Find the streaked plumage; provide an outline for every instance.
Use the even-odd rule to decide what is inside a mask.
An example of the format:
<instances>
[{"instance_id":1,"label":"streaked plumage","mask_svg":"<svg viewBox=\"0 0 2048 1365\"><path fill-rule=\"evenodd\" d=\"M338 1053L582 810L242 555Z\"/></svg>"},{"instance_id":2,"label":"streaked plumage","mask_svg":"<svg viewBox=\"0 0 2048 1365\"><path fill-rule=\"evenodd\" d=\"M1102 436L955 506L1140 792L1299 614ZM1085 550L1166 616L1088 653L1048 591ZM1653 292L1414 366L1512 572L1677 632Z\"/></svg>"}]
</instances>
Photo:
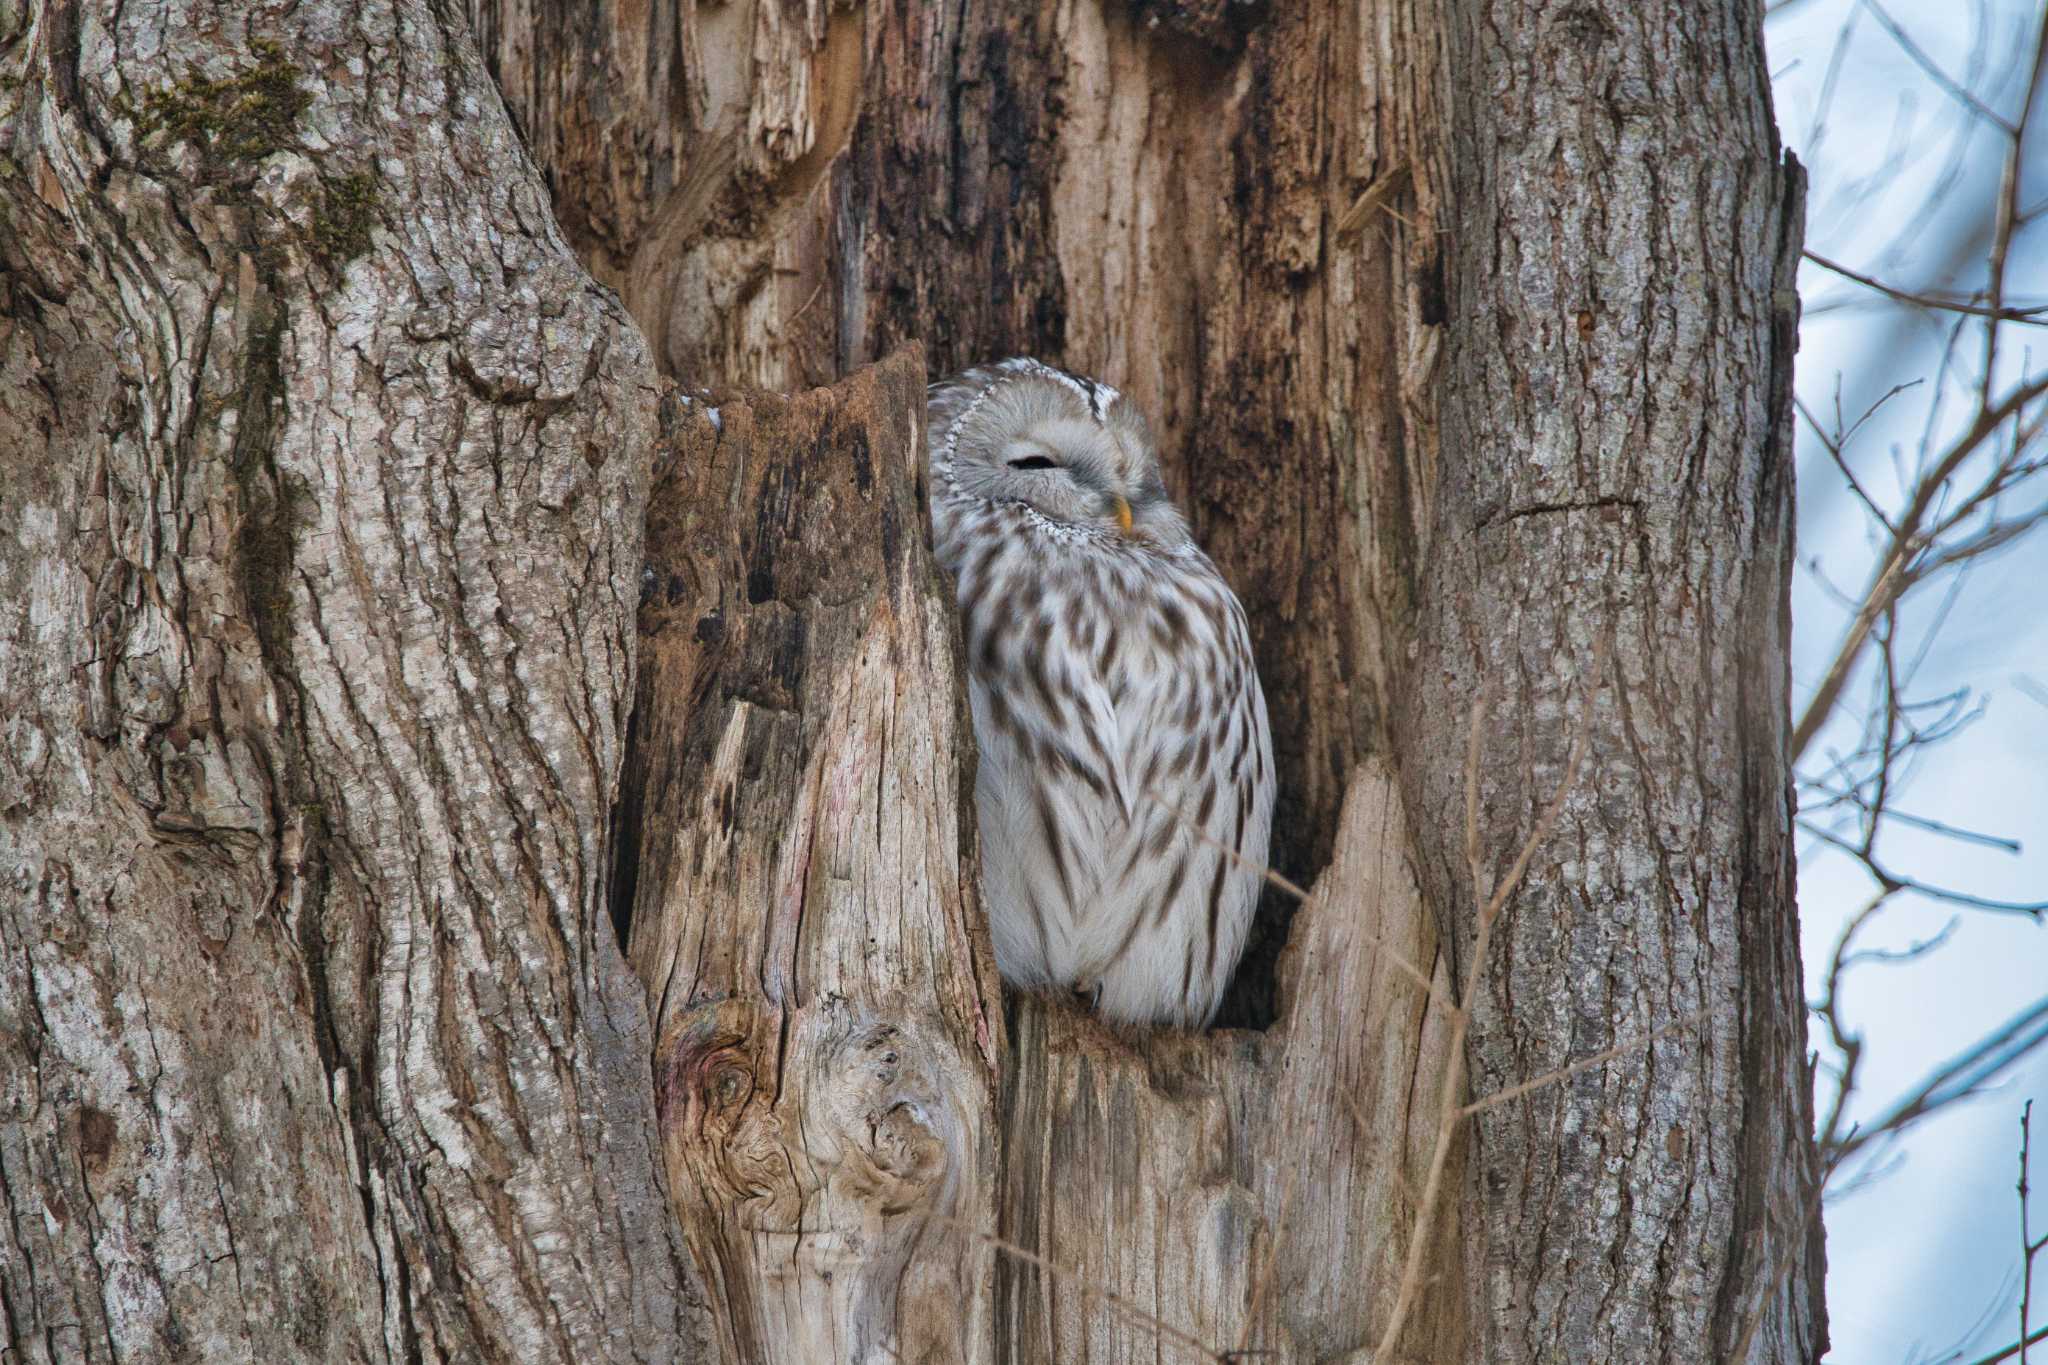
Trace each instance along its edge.
<instances>
[{"instance_id":1,"label":"streaked plumage","mask_svg":"<svg viewBox=\"0 0 2048 1365\"><path fill-rule=\"evenodd\" d=\"M1116 1020L1202 1026L1212 1018L1242 949L1264 869L1275 787L1269 728L1242 608L1167 497L1143 417L1113 389L1028 359L1013 359L932 385L928 414L931 505L936 556L957 583L980 760L977 794L985 890L1000 973L1023 988L1079 993Z\"/></svg>"}]
</instances>

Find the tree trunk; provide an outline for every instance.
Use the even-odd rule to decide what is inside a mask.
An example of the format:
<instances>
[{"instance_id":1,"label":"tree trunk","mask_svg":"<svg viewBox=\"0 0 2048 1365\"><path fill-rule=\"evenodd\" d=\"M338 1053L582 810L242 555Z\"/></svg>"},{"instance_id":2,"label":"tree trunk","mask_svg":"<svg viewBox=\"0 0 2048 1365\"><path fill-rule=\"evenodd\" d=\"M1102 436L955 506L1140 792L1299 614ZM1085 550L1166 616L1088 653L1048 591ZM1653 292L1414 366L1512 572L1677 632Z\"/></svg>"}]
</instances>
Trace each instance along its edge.
<instances>
[{"instance_id":1,"label":"tree trunk","mask_svg":"<svg viewBox=\"0 0 2048 1365\"><path fill-rule=\"evenodd\" d=\"M1080 1L1044 6L471 2L470 9L317 5L230 25L164 0L101 17L62 1L0 14L0 725L0 869L19 890L1 915L0 1322L23 1357L1139 1361L1250 1347L1286 1361L1364 1361L1387 1330L1418 1221L1430 1231L1400 1359L1812 1358L1821 1339L1784 755L1792 181L1777 167L1754 7L1730 2L1644 19L1620 5ZM1283 785L1273 858L1312 898L1271 895L1220 1031L1124 1033L995 987L976 891L969 754L948 599L923 547L921 380L916 340L932 373L1027 352L1118 382L1155 420L1174 490L1250 611ZM1682 1019L1686 1028L1483 1113L1439 1203L1425 1205L1458 992L1474 949L1464 810L1466 723L1493 678L1477 830L1491 876L1532 829L1583 714L1591 753L1488 955L1464 1056L1481 1096Z\"/></svg>"},{"instance_id":2,"label":"tree trunk","mask_svg":"<svg viewBox=\"0 0 2048 1365\"><path fill-rule=\"evenodd\" d=\"M1817 1359L1824 1348L1818 1197L1790 836L1788 579L1792 563L1791 368L1803 210L1797 166L1779 158L1753 5L1736 1L1663 10L1623 2L1580 4L1558 13L1518 0L1467 0L1456 19L1449 340L1440 407L1447 458L1441 467L1398 748L1424 886L1446 914L1460 969L1474 945L1474 878L1498 877L1562 779L1576 729L1586 727L1590 755L1482 964L1469 1062L1476 1092L1494 1092L1662 1028L1656 1041L1477 1118L1466 1201L1474 1251L1488 1269L1467 1283L1484 1359ZM1486 736L1477 782L1479 858L1467 861L1465 776L1456 762L1476 703Z\"/></svg>"},{"instance_id":3,"label":"tree trunk","mask_svg":"<svg viewBox=\"0 0 2048 1365\"><path fill-rule=\"evenodd\" d=\"M1417 5L1267 7L1076 3L1042 7L664 8L627 28L482 2L485 45L594 270L617 283L667 366L689 379L788 386L830 381L906 338L923 338L936 375L1000 354L1031 351L1115 380L1152 412L1198 532L1246 598L1273 707L1284 790L1274 860L1346 916L1390 915L1386 937L1431 960L1435 932L1331 867L1344 795L1407 826L1439 916L1469 951L1471 888L1444 861L1463 848L1463 737L1480 682L1509 668L1514 628L1550 645L1546 670L1517 659L1491 711L1481 842L1513 848L1558 777L1573 684L1603 631L1618 642L1585 779L1529 877L1528 905L1555 905L1562 880L1598 893L1575 939L1528 941L1557 911L1517 908L1481 999L1468 1059L1488 1092L1689 1018L1643 1052L1490 1112L1462 1205L1476 1255L1437 1239L1429 1282L1465 1281L1480 1359L1714 1349L1775 1358L1817 1355L1821 1330L1783 748L1789 464L1784 460L1798 203L1776 157L1755 8L1737 3L1646 22L1593 9L1439 12ZM1439 1064L1413 1030L1371 1054L1403 1079L1353 1148L1326 1102L1273 1110L1270 1080L1305 1027L1327 1069L1352 995L1312 989L1334 948L1299 932L1288 961L1255 952L1227 1021L1274 1025L1257 1037L1112 1039L1063 1011L1019 1003L1005 1105L1003 1232L1062 1271L1007 1253L1003 1325L1017 1359L1151 1353L1153 1329L1078 1289L1092 1283L1213 1343L1239 1339L1257 1260L1286 1245L1279 1171L1341 1189L1362 1173L1412 1197ZM1336 1294L1282 1268L1254 1340L1322 1355L1374 1341L1414 1210L1394 1203L1319 1230L1304 1261L1338 1269ZM1615 871L1593 875L1555 852L1599 835ZM1447 1356L1457 1312L1405 1338L1418 1355ZM1737 624L1720 656L1693 644L1714 611ZM1621 728L1618 707L1647 719L1652 694L1673 717L1653 734ZM1386 759L1425 810L1406 816L1383 783ZM1643 1135L1605 1150L1562 1135L1600 1130ZM1479 381L1436 382L1442 352ZM1532 1002L1526 1024L1499 1008L1508 990ZM1286 922L1284 901L1266 907L1268 944ZM1438 403L1457 436L1438 456ZM1507 626L1545 606L1561 624Z\"/></svg>"},{"instance_id":4,"label":"tree trunk","mask_svg":"<svg viewBox=\"0 0 2048 1365\"><path fill-rule=\"evenodd\" d=\"M923 358L914 348L828 392L687 407L675 460L659 470L651 508L643 666L621 824L620 904L632 907L634 960L656 1000L655 1088L678 1218L717 1298L727 1359L748 1362L992 1359L992 1252L976 1232L994 1227L1002 1014L960 793L971 792L971 743L956 666L957 632L921 529Z\"/></svg>"},{"instance_id":5,"label":"tree trunk","mask_svg":"<svg viewBox=\"0 0 2048 1365\"><path fill-rule=\"evenodd\" d=\"M298 4L281 18L164 0L105 9L55 4L1 12L0 140L0 700L7 735L0 829L0 1300L9 1360L695 1359L709 1323L662 1200L642 992L604 917L606 839L627 710L656 382L638 333L566 249L464 28L427 4Z\"/></svg>"}]
</instances>

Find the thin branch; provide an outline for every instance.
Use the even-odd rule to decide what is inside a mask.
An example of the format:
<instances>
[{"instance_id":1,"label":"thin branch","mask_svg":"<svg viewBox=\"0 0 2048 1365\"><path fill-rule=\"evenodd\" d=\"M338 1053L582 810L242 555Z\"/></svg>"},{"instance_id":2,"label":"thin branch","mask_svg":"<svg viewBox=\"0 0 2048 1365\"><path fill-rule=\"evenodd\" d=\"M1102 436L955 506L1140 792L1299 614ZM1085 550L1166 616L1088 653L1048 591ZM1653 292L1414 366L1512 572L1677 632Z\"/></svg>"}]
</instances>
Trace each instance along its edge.
<instances>
[{"instance_id":1,"label":"thin branch","mask_svg":"<svg viewBox=\"0 0 2048 1365\"><path fill-rule=\"evenodd\" d=\"M1985 329L1985 359L1979 401L1988 403L1995 374L1999 336L1998 315L2002 304L2009 248L2017 226L2021 171L2027 127L2048 56L2048 7L2044 9L2017 121L2008 127L2009 144L2002 170L1990 259L1988 290L1992 321Z\"/></svg>"},{"instance_id":2,"label":"thin branch","mask_svg":"<svg viewBox=\"0 0 2048 1365\"><path fill-rule=\"evenodd\" d=\"M1832 711L1851 668L1860 654L1872 628L1906 585L1908 571L1907 538L1902 534L1896 538L1879 575L1866 593L1862 607L1853 619L1835 659L1796 726L1791 741L1791 756L1795 764Z\"/></svg>"},{"instance_id":3,"label":"thin branch","mask_svg":"<svg viewBox=\"0 0 2048 1365\"><path fill-rule=\"evenodd\" d=\"M2023 1107L2020 1121L2021 1139L2017 1187L2020 1221L2021 1273L2021 1292L2019 1310L2020 1365L2027 1365L2028 1334L2030 1325L2033 1259L2041 1247L2030 1236L2028 1197L2029 1193L2030 1129L2032 1100L2028 1099Z\"/></svg>"},{"instance_id":4,"label":"thin branch","mask_svg":"<svg viewBox=\"0 0 2048 1365\"><path fill-rule=\"evenodd\" d=\"M1274 1271L1277 1267L1280 1238L1290 1225L1289 1218L1297 1181L1304 1163L1295 1163L1291 1168L1283 1193L1264 1265L1254 1283L1243 1327L1236 1348L1225 1354L1233 1359L1247 1355L1260 1308Z\"/></svg>"},{"instance_id":5,"label":"thin branch","mask_svg":"<svg viewBox=\"0 0 2048 1365\"><path fill-rule=\"evenodd\" d=\"M1461 1117L1470 1117L1508 1101L1557 1083L1650 1044L1660 1038L1698 1023L1705 1017L1705 1011L1698 1011L1578 1060L1568 1065L1501 1090L1465 1105L1461 1111Z\"/></svg>"},{"instance_id":6,"label":"thin branch","mask_svg":"<svg viewBox=\"0 0 2048 1365\"><path fill-rule=\"evenodd\" d=\"M1840 965L1844 969L1868 963L1874 965L1905 965L1929 955L1947 943L1961 923L1961 916L1952 916L1941 929L1930 938L1913 942L1903 949L1866 949L1847 955Z\"/></svg>"},{"instance_id":7,"label":"thin branch","mask_svg":"<svg viewBox=\"0 0 2048 1365\"><path fill-rule=\"evenodd\" d=\"M2012 135L2015 130L2012 124L1954 80L1936 63L1932 60L1876 0L1862 0L1863 7L1870 11L1903 51L1942 89L1980 118L1991 123Z\"/></svg>"},{"instance_id":8,"label":"thin branch","mask_svg":"<svg viewBox=\"0 0 2048 1365\"><path fill-rule=\"evenodd\" d=\"M1804 258L1839 276L1900 302L1925 308L1999 320L2027 323L2048 321L2048 303L2017 308L1982 304L1962 298L1911 290L1888 284L1870 275L1853 269L1809 249L1801 251Z\"/></svg>"},{"instance_id":9,"label":"thin branch","mask_svg":"<svg viewBox=\"0 0 2048 1365\"><path fill-rule=\"evenodd\" d=\"M1811 1010L1828 1026L1831 1041L1842 1060L1836 1092L1816 1139L1817 1149L1824 1154L1834 1151L1848 1103L1855 1091L1862 1050L1862 1036L1847 1027L1840 1009L1841 978L1852 955L1851 948L1856 938L1896 895L1893 889L1882 889L1846 922L1831 952L1825 977L1824 996ZM1854 1136L1854 1128L1843 1140Z\"/></svg>"},{"instance_id":10,"label":"thin branch","mask_svg":"<svg viewBox=\"0 0 2048 1365\"><path fill-rule=\"evenodd\" d=\"M1816 101L1813 119L1801 155L1811 164L1824 142L1839 80L1856 27L1858 12L1852 9L1837 33ZM1774 75L1772 83L1774 88L1778 80Z\"/></svg>"},{"instance_id":11,"label":"thin branch","mask_svg":"<svg viewBox=\"0 0 2048 1365\"><path fill-rule=\"evenodd\" d=\"M1931 1116L1975 1092L1977 1088L2021 1060L2048 1039L2048 998L2043 998L1939 1068L1918 1089L1896 1103L1885 1115L1834 1146L1833 1159L1837 1165L1879 1135L1900 1131Z\"/></svg>"},{"instance_id":12,"label":"thin branch","mask_svg":"<svg viewBox=\"0 0 2048 1365\"><path fill-rule=\"evenodd\" d=\"M1800 827L1819 840L1857 859L1880 885L1890 892L1909 891L1950 904L1996 913L2022 916L2038 922L2048 913L2048 900L2028 901L2011 901L1978 896L1931 884L1890 871L1858 845L1817 825L1801 821Z\"/></svg>"},{"instance_id":13,"label":"thin branch","mask_svg":"<svg viewBox=\"0 0 2048 1365\"><path fill-rule=\"evenodd\" d=\"M925 1211L921 1217L959 1229L998 1251L1032 1265L1067 1283L1084 1297L1097 1299L1164 1339L1182 1346L1219 1365L1229 1365L1231 1357L1191 1334L1166 1323L1148 1311L1106 1288L1085 1272L1064 1266L1027 1248L975 1227L965 1221L934 1211Z\"/></svg>"},{"instance_id":14,"label":"thin branch","mask_svg":"<svg viewBox=\"0 0 2048 1365\"><path fill-rule=\"evenodd\" d=\"M1883 814L1886 819L1963 842L2016 854L2024 850L2019 840L1972 830L1902 811L1894 807L1888 807ZM1847 802L1864 808L1863 800L1852 790L1830 787L1824 782L1814 781L1805 785L1835 801Z\"/></svg>"},{"instance_id":15,"label":"thin branch","mask_svg":"<svg viewBox=\"0 0 2048 1365\"><path fill-rule=\"evenodd\" d=\"M1841 426L1840 395L1840 377L1838 373L1836 385L1836 429L1832 437L1825 432L1802 401L1795 396L1795 407L1821 441L1845 479L1875 520L1889 532L1896 534L1895 528L1848 467L1844 448L1868 420L1894 397L1920 385L1923 381L1917 379L1894 385L1870 405L1856 422L1845 429Z\"/></svg>"},{"instance_id":16,"label":"thin branch","mask_svg":"<svg viewBox=\"0 0 2048 1365\"><path fill-rule=\"evenodd\" d=\"M1259 867L1240 853L1209 834L1175 803L1153 788L1147 787L1143 791L1147 797L1167 809L1174 819L1199 840L1217 849L1228 859L1245 868L1257 868L1266 882L1293 897L1304 910L1318 909L1321 904L1313 893L1303 889L1289 879L1267 867ZM1455 1004L1430 975L1401 952L1382 934L1372 932L1365 935L1374 947L1415 983L1433 1000L1447 1008L1454 1008ZM1354 932L1365 932L1354 923Z\"/></svg>"},{"instance_id":17,"label":"thin branch","mask_svg":"<svg viewBox=\"0 0 2048 1365\"><path fill-rule=\"evenodd\" d=\"M2010 418L2048 391L2048 374L2021 381L1996 402L1982 406L1968 427L1952 442L1935 466L1918 481L1911 504L1897 522L1897 532L1875 573L1862 607L1845 633L1830 666L1795 726L1790 748L1796 764L1832 712L1876 621L1918 578L1911 563L1927 545L1923 531L1943 489L1958 467Z\"/></svg>"},{"instance_id":18,"label":"thin branch","mask_svg":"<svg viewBox=\"0 0 2048 1365\"><path fill-rule=\"evenodd\" d=\"M2013 1357L2022 1355L2025 1347L2048 1340L2048 1326L2044 1326L2021 1340L2011 1344L1999 1351L1975 1361L1971 1365L1999 1365Z\"/></svg>"}]
</instances>

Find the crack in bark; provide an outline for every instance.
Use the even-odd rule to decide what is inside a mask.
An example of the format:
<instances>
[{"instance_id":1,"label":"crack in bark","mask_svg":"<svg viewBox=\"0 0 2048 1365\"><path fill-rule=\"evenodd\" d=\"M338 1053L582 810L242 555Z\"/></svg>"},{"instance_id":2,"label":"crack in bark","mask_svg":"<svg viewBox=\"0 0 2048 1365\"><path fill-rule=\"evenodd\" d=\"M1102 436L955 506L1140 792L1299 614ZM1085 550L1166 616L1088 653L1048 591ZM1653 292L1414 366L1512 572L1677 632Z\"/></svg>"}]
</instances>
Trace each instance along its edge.
<instances>
[{"instance_id":1,"label":"crack in bark","mask_svg":"<svg viewBox=\"0 0 2048 1365\"><path fill-rule=\"evenodd\" d=\"M1581 512L1610 513L1616 511L1627 511L1633 520L1641 517L1643 509L1638 499L1620 496L1604 496L1578 500L1532 503L1488 514L1477 523L1474 530L1482 532L1500 527L1509 522L1536 517Z\"/></svg>"}]
</instances>

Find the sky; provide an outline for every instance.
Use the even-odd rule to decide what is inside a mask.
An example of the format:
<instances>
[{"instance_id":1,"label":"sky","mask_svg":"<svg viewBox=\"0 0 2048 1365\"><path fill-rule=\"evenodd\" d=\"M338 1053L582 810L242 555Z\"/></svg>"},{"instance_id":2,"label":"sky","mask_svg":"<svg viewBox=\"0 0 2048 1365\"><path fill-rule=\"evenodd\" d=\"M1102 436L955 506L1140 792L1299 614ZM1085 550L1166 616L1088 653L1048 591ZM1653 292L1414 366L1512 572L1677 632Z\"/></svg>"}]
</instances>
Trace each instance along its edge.
<instances>
[{"instance_id":1,"label":"sky","mask_svg":"<svg viewBox=\"0 0 2048 1365\"><path fill-rule=\"evenodd\" d=\"M1942 86L1944 80L2008 121L2018 114L2045 1L1767 0L1766 35L1781 136L1809 170L1808 250L1899 288L1967 293L1980 285L2008 139ZM2019 1119L2024 1102L2038 1098L2033 1236L2048 1227L2048 1054L2038 1052L1865 1163L1825 1202L1834 1365L1979 1360L2019 1337ZM1908 601L1899 639L1925 654L1908 696L1928 700L1964 688L1976 719L1914 762L1895 810L2018 843L2017 851L1893 823L1877 846L1892 872L1985 898L2048 900L2048 525L1973 567L1943 612L1944 588L1930 585ZM1992 1028L2048 995L2048 930L2028 917L1959 906L1907 891L1870 924L1859 945L1898 951L1955 925L1938 948L1908 963L1862 963L1844 976L1841 1014L1865 1042L1851 1117L1869 1121ZM1837 407L1851 423L1898 384L1920 383L1888 398L1843 449L1843 462L1878 507L1894 511L1924 433L1952 437L1973 415L1984 349L1971 331L1943 379L1942 356L1954 315L1894 303L1809 261L1800 274L1804 309L1796 392L1825 429ZM1794 584L1794 714L1801 712L1831 661L1854 598L1871 577L1877 546L1870 517L1814 431L1801 422L1799 456L1799 571ZM1859 862L1808 834L1801 842L1802 944L1811 1000L1823 995L1825 966L1846 920L1870 898L1875 884ZM1857 745L1873 671L1866 667L1799 767L1810 778ZM2013 243L2007 277L2009 303L2048 303L2048 214ZM2048 368L2048 326L2003 328L1993 388ZM2048 109L2036 107L2030 127L2038 148L2021 166L2021 204L2048 204ZM2036 1301L2048 1300L2048 1254L2036 1259ZM1817 1020L1813 1040L1825 1063L1834 1055ZM1823 1075L1815 1104L1824 1113L1835 1086ZM2033 1328L2048 1325L2048 1308L2036 1306ZM2047 472L2030 495L2048 500ZM2025 487L2006 509L2028 505Z\"/></svg>"}]
</instances>

